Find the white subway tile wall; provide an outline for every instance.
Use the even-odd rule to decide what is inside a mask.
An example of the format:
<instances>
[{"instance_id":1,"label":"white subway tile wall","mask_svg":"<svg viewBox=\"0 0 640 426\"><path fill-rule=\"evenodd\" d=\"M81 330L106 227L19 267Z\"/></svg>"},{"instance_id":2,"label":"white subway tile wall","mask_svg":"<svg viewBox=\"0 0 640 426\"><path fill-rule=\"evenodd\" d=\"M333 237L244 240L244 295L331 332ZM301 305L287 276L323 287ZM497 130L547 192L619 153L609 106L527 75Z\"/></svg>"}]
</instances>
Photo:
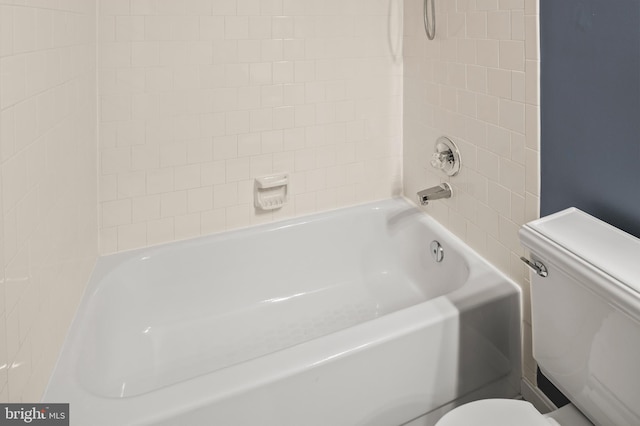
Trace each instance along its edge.
<instances>
[{"instance_id":1,"label":"white subway tile wall","mask_svg":"<svg viewBox=\"0 0 640 426\"><path fill-rule=\"evenodd\" d=\"M519 258L524 253L517 236L518 227L539 216L539 167L538 0L468 0L436 1L437 35L435 41L428 41L423 30L423 0L404 0L404 193L410 198L419 190L447 181L453 185L454 197L448 200L430 203L425 209L495 265L516 280L523 287L524 309L523 336L525 340L523 366L525 376L535 383L535 362L531 356L530 343L531 331L528 273ZM460 148L463 166L459 175L450 179L429 165L436 139L443 135L450 137Z\"/></svg>"},{"instance_id":2,"label":"white subway tile wall","mask_svg":"<svg viewBox=\"0 0 640 426\"><path fill-rule=\"evenodd\" d=\"M95 1L73 0L26 0L16 1L0 0L0 402L34 402L39 401L98 252L97 233L97 207L96 20Z\"/></svg>"},{"instance_id":3,"label":"white subway tile wall","mask_svg":"<svg viewBox=\"0 0 640 426\"><path fill-rule=\"evenodd\" d=\"M400 194L402 190L402 1L380 0L99 0L99 75L100 143L99 204L101 253L108 253L151 245L339 207ZM253 208L253 178L276 172L290 172L290 203L278 211L261 212Z\"/></svg>"}]
</instances>

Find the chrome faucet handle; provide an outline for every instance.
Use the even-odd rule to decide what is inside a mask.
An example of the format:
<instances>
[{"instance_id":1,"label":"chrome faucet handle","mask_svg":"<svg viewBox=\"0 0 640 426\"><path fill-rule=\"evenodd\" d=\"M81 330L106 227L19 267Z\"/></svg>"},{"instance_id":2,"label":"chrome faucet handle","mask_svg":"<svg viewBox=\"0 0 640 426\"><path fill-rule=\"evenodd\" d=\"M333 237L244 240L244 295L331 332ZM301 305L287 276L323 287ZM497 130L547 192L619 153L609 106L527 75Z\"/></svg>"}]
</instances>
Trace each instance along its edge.
<instances>
[{"instance_id":1,"label":"chrome faucet handle","mask_svg":"<svg viewBox=\"0 0 640 426\"><path fill-rule=\"evenodd\" d=\"M453 160L453 153L449 150L445 151L433 153L432 158L430 162L433 168L444 170Z\"/></svg>"},{"instance_id":2,"label":"chrome faucet handle","mask_svg":"<svg viewBox=\"0 0 640 426\"><path fill-rule=\"evenodd\" d=\"M460 153L455 143L445 136L441 136L436 142L430 163L435 168L440 170L449 176L453 176L457 174L461 167L461 162Z\"/></svg>"}]
</instances>

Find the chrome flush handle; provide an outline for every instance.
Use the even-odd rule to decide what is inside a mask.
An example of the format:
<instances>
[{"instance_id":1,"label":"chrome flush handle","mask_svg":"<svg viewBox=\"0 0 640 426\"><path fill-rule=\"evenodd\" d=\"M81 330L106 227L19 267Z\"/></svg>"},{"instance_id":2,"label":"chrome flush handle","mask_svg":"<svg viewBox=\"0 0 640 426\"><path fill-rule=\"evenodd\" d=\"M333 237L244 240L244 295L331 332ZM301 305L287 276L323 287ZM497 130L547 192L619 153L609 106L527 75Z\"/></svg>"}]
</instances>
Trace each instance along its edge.
<instances>
[{"instance_id":1,"label":"chrome flush handle","mask_svg":"<svg viewBox=\"0 0 640 426\"><path fill-rule=\"evenodd\" d=\"M546 267L542 262L538 261L532 261L524 257L520 257L521 260L534 271L538 275L543 278L548 276L548 271Z\"/></svg>"}]
</instances>

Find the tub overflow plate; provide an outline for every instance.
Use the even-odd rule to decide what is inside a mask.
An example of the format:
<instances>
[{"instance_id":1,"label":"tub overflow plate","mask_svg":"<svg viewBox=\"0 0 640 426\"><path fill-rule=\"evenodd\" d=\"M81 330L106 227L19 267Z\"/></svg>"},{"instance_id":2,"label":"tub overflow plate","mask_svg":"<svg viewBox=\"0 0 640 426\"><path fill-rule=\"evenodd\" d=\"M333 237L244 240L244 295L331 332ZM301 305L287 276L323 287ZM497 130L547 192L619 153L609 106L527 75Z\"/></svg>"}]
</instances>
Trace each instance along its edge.
<instances>
[{"instance_id":1,"label":"tub overflow plate","mask_svg":"<svg viewBox=\"0 0 640 426\"><path fill-rule=\"evenodd\" d=\"M430 247L431 254L433 258L437 263L442 262L442 261L444 257L444 250L440 243L436 240L435 240L431 242Z\"/></svg>"}]
</instances>

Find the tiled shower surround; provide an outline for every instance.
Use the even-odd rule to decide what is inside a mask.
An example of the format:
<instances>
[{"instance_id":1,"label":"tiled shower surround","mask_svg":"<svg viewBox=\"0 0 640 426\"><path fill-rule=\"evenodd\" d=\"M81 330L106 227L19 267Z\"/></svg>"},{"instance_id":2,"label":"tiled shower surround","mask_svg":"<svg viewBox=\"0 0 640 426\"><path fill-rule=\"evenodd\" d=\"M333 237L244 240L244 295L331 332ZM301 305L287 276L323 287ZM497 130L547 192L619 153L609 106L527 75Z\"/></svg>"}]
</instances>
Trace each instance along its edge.
<instances>
[{"instance_id":1,"label":"tiled shower surround","mask_svg":"<svg viewBox=\"0 0 640 426\"><path fill-rule=\"evenodd\" d=\"M96 65L96 11L94 2L71 0L12 1L0 0L0 206L0 402L38 401L46 384L73 315L98 253L96 208L97 202Z\"/></svg>"},{"instance_id":2,"label":"tiled shower surround","mask_svg":"<svg viewBox=\"0 0 640 426\"><path fill-rule=\"evenodd\" d=\"M384 0L350 1L272 0L156 1L102 0L99 26L100 148L100 193L101 251L106 253L196 236L391 196L401 192L402 60L401 3ZM290 172L290 203L276 212L255 211L253 204L253 178L277 172Z\"/></svg>"},{"instance_id":3,"label":"tiled shower surround","mask_svg":"<svg viewBox=\"0 0 640 426\"><path fill-rule=\"evenodd\" d=\"M478 0L436 1L438 38L428 42L423 29L422 10L423 0L406 0L404 14L404 193L410 197L419 190L447 180L444 174L429 165L436 138L446 134L459 146L462 157L462 168L459 175L449 179L455 196L448 200L430 203L426 210L496 266L516 280L523 288L524 375L533 381L535 377L535 362L531 357L531 325L528 272L519 258L524 253L516 233L521 225L539 216L539 117L537 0Z\"/></svg>"},{"instance_id":4,"label":"tiled shower surround","mask_svg":"<svg viewBox=\"0 0 640 426\"><path fill-rule=\"evenodd\" d=\"M533 0L436 0L438 36L429 43L422 29L421 0L0 0L0 241L0 401L36 401L40 397L96 256L398 195L413 197L416 191L439 183L444 177L428 166L435 138L448 134L462 149L463 171L451 180L455 198L432 203L425 209L525 288L525 345L530 340L526 272L518 260L517 227L538 214L538 172L537 2ZM290 204L273 212L257 212L253 207L253 178L275 172L291 173ZM532 379L534 364L525 346L525 373Z\"/></svg>"}]
</instances>

